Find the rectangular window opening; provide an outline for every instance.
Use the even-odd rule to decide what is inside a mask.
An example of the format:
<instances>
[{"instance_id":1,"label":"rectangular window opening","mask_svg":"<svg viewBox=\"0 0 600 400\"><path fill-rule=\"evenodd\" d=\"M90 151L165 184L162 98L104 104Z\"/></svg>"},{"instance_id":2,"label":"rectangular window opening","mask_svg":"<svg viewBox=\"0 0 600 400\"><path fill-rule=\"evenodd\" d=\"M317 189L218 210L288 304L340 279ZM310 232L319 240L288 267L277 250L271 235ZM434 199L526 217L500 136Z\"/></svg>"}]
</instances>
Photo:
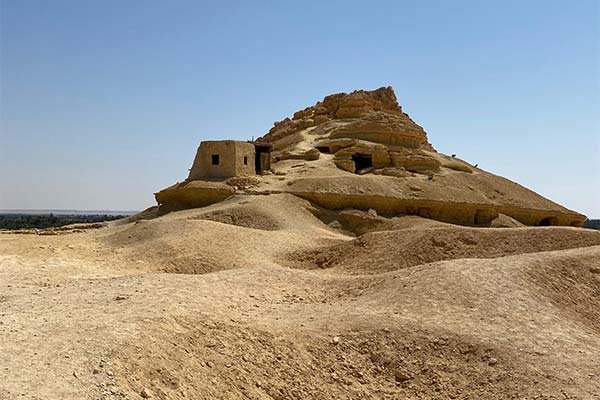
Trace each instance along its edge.
<instances>
[{"instance_id":1,"label":"rectangular window opening","mask_svg":"<svg viewBox=\"0 0 600 400\"><path fill-rule=\"evenodd\" d=\"M246 156L244 156L244 165L248 165L248 157Z\"/></svg>"},{"instance_id":2,"label":"rectangular window opening","mask_svg":"<svg viewBox=\"0 0 600 400\"><path fill-rule=\"evenodd\" d=\"M219 155L217 154L213 154L212 157L212 165L219 165Z\"/></svg>"}]
</instances>

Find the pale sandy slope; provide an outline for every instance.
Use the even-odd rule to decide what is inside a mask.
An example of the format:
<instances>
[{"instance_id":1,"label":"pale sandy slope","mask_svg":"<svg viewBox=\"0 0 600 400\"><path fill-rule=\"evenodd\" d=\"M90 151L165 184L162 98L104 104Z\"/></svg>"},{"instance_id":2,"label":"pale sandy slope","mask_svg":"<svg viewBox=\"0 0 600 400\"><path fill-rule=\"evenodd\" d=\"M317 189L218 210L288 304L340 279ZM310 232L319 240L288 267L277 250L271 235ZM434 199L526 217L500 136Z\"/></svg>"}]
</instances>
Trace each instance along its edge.
<instances>
[{"instance_id":1,"label":"pale sandy slope","mask_svg":"<svg viewBox=\"0 0 600 400\"><path fill-rule=\"evenodd\" d=\"M152 398L177 399L535 399L600 399L600 233L576 228L477 229L416 222L389 223L392 230L371 232L356 238L344 235L319 221L311 205L290 195L242 196L207 208L173 213L157 219L58 236L0 234L0 399L139 399L144 388Z\"/></svg>"}]
</instances>

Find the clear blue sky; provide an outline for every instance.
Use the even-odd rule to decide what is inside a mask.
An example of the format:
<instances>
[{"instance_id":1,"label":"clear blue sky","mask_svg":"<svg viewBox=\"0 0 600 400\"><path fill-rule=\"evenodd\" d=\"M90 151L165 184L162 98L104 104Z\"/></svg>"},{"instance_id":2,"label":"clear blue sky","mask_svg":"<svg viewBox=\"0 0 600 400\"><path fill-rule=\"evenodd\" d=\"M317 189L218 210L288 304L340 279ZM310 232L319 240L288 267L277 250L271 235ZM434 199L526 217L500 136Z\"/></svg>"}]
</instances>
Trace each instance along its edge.
<instances>
[{"instance_id":1,"label":"clear blue sky","mask_svg":"<svg viewBox=\"0 0 600 400\"><path fill-rule=\"evenodd\" d=\"M508 177L567 207L600 218L600 50L598 1L293 1L59 1L1 0L1 69L0 208L142 209L154 203L152 193L186 177L200 140L225 138L246 139L266 133L274 122L335 92L392 85L404 110L427 131L431 142L440 152L453 153L492 172Z\"/></svg>"}]
</instances>

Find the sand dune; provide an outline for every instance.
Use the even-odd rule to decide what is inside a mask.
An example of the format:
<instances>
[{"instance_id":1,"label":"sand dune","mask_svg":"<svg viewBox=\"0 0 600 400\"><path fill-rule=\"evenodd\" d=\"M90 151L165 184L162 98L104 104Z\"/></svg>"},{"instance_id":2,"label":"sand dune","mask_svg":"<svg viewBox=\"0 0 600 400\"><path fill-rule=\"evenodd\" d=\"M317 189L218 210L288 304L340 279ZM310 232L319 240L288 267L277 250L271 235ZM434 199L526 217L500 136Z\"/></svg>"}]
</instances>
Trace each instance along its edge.
<instances>
[{"instance_id":1,"label":"sand dune","mask_svg":"<svg viewBox=\"0 0 600 400\"><path fill-rule=\"evenodd\" d=\"M356 239L311 252L302 251L291 254L290 267L319 268L333 268L337 271L352 274L368 274L385 272L438 261L471 258L490 258L572 248L600 245L600 232L566 227L530 228L506 228L502 229L453 227L445 228L437 227L430 229L379 231L367 233Z\"/></svg>"},{"instance_id":2,"label":"sand dune","mask_svg":"<svg viewBox=\"0 0 600 400\"><path fill-rule=\"evenodd\" d=\"M304 200L286 194L263 196L238 196L213 206L171 213L165 216L76 233L47 236L2 234L0 240L0 399L136 399L146 395L160 399L547 399L595 399L600 391L600 233L579 228L466 228L417 218L385 220L381 227L355 236L328 226L328 217Z\"/></svg>"}]
</instances>

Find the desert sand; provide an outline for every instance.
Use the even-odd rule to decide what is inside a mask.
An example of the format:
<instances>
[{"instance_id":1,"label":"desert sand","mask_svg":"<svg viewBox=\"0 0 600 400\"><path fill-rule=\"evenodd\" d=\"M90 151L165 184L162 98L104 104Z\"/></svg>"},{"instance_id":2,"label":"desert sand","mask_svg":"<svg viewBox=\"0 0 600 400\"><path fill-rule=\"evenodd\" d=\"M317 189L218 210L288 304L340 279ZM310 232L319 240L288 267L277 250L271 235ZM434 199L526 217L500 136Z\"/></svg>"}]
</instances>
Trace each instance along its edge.
<instances>
[{"instance_id":1,"label":"desert sand","mask_svg":"<svg viewBox=\"0 0 600 400\"><path fill-rule=\"evenodd\" d=\"M600 399L600 231L579 228L586 217L456 156L439 154L428 141L424 130L403 113L391 88L332 95L278 123L257 143L214 142L198 153L187 180L155 193L159 205L122 221L41 231L1 232L0 237L0 399L262 399L266 400L343 399ZM206 177L207 168L229 174ZM273 149L268 159L257 150ZM253 175L256 159L259 175Z\"/></svg>"},{"instance_id":2,"label":"desert sand","mask_svg":"<svg viewBox=\"0 0 600 400\"><path fill-rule=\"evenodd\" d=\"M98 229L63 230L54 235L0 234L0 399L594 399L600 396L600 232L572 227L475 228L453 225L415 216L386 218L355 210L353 224L330 223L344 219L290 194L239 195L208 207L175 212L156 218L114 222Z\"/></svg>"}]
</instances>

